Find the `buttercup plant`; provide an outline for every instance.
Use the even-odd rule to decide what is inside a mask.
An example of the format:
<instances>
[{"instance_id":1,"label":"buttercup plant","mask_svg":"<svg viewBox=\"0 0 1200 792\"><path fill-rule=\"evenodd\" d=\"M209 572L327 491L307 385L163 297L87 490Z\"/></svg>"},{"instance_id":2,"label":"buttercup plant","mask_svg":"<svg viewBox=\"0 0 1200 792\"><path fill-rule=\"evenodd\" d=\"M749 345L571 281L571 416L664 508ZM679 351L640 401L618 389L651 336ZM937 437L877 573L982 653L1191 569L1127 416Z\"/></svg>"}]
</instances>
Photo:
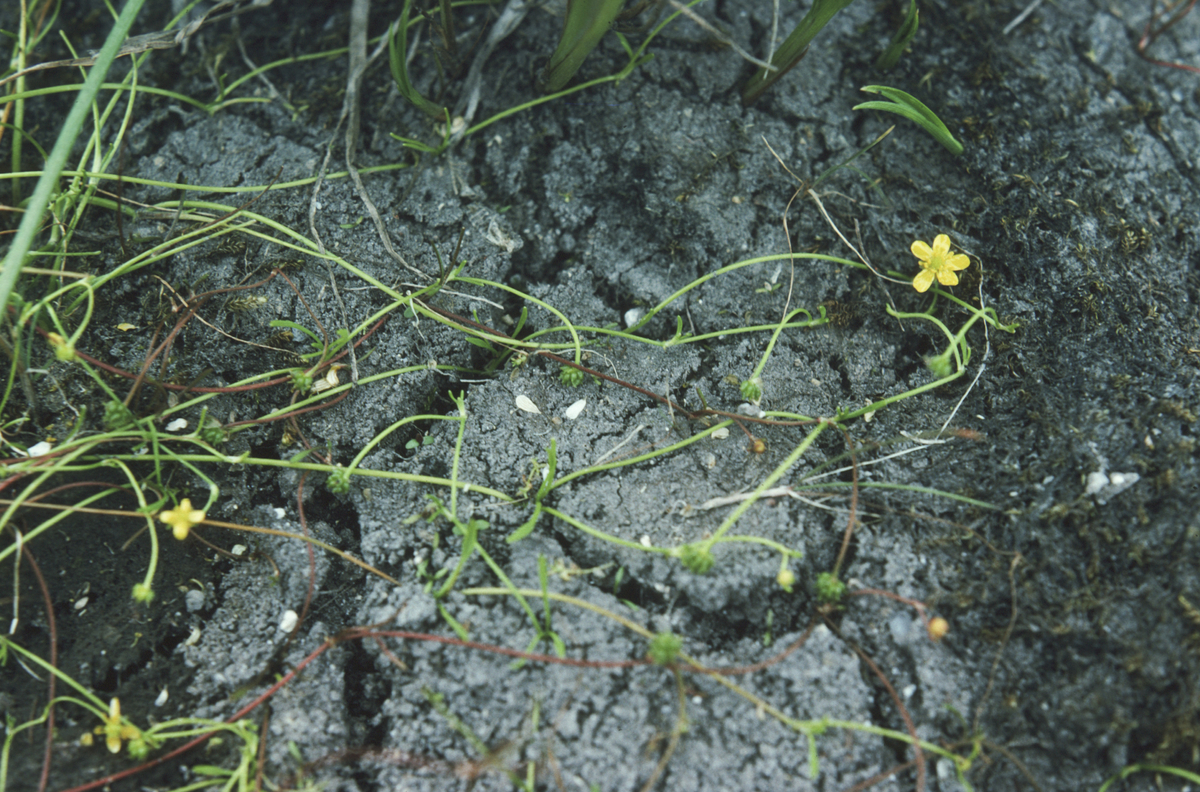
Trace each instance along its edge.
<instances>
[{"instance_id":1,"label":"buttercup plant","mask_svg":"<svg viewBox=\"0 0 1200 792\"><path fill-rule=\"evenodd\" d=\"M816 253L781 253L713 266L653 307L631 328L577 326L563 310L509 283L473 278L458 264L403 289L323 247L263 211L259 213L239 201L223 202L190 200L187 195L211 188L252 195L277 187L288 189L312 186L315 178L282 185L243 184L236 186L139 181L106 171L106 166L87 171L81 165L71 178L151 186L174 197L135 206L130 199L80 193L73 200L93 213L107 212L131 222L148 218L186 230L174 235L165 231L148 251L119 256L114 266L74 287L78 307L87 299L90 311L59 307L67 293L35 298L43 278L60 279L77 275L64 269L69 250L64 241L78 220L73 212L59 212L69 231L57 237L60 269L50 276L23 269L9 319L18 347L35 350L27 365L19 354L11 354L9 383L3 397L6 421L20 422L13 415L36 406L33 396L23 405L14 384L24 375L43 385L51 366L91 377L102 397L86 403L69 431L31 456L10 463L2 526L21 539L0 551L0 559L22 563L52 539L45 534L63 518L90 514L100 497L127 498L133 493L139 510L113 508L103 512L107 517L169 525L177 539L184 540L203 522L207 539L228 558L248 560L228 548L228 530L264 534L333 554L398 590L418 580L426 586L413 586L414 605L433 605L430 632L392 630L385 621L370 627L329 628L332 635L307 636L317 644L300 663L280 652L266 668L274 683L224 723L213 720L175 721L138 730L120 712L119 699L113 694L106 709L99 698L69 699L51 694L40 699L51 703L9 731L0 774L7 768L8 750L16 733L43 725L53 741L53 707L82 706L101 720L99 731L110 751L124 744L140 759L167 739L198 742L221 730L242 740L234 756L211 761L237 762L234 768L187 764L201 778L193 787L208 783L240 790L282 781L260 762L257 750L274 733L263 726L260 743L255 725L243 718L339 643L361 642L367 651L379 650L378 659L404 665L394 648L402 641L444 646L446 664L469 662L482 653L502 655L523 665L532 676L542 667L557 664L572 668L571 674L644 672L666 678L668 692L678 692L678 714L669 745L679 744L688 721L686 688L696 687L703 696L737 696L762 717L769 717L793 731L801 757L807 742L811 780L821 775L817 742L830 728L883 737L913 748L919 768L923 752L937 755L964 786L982 737L955 744L919 740L915 728L900 731L835 717L836 707L799 718L779 702L771 702L735 684L737 674L762 672L801 649L815 627L864 590L849 592L839 577L843 555L832 571L811 575L795 535L784 531L774 538L754 520L766 498L788 503L811 494L848 496L847 543L861 515L859 494L883 492L889 482L858 480L859 469L883 460L883 444L867 445L856 434L875 413L950 384L967 374L972 349L967 336L974 325L1010 332L1016 327L1002 323L993 308L972 306L935 287L957 283L962 254L951 254L947 235L937 235L932 245L912 246L923 267L918 275L890 273L923 293L932 290L932 304L924 312L903 315L930 322L948 337L947 349L930 364L935 380L919 370L906 383L862 408L840 408L829 417L772 410L739 410L718 400L707 403L697 383L688 382L687 397L677 401L656 382L633 381L619 354L631 351L718 350L726 338L738 338L765 348L757 366L739 387L741 398L775 408L794 396L781 372L774 369L766 380L772 390L764 400L764 373L768 365L777 366L795 338L821 331L830 322L824 306L810 310L771 302L772 317L761 324L716 318L684 332L688 298L702 294L701 288L715 279L730 279L742 269L755 268L753 281L764 282L757 269L797 263L835 269L861 281L868 264ZM178 261L190 246L215 240L236 225L238 236L247 236L267 251L318 258L341 278L350 279L376 300L363 314L346 321L345 329L327 335L319 321L308 325L319 330L306 330L290 320L275 320L273 326L307 335L314 349L303 356L313 365L301 369L291 357L284 363L263 363L250 375L232 382L194 377L195 345L172 345L181 333L204 333L199 324L213 321L213 308L237 286L220 286L196 295L186 289L168 315L147 322L138 317L148 352L130 371L102 357L110 338L90 318L91 293L105 289L103 296L111 305L114 288L150 282L142 268L157 265L166 278L179 278ZM770 614L767 623L777 636L794 629L800 636L786 650L766 660L728 669L703 665L683 652L684 639L661 628L655 633L637 620L662 617L653 605L620 588L620 574L591 586L577 573L550 576L546 554L529 552L534 542L550 540L546 546L581 544L600 557L596 571L624 563L622 556L646 553L680 561L671 571L676 581L711 572L717 564L732 566L760 556L779 560L757 568L748 581L764 599L799 611L799 619L783 625ZM512 374L561 397L562 386L596 388L600 398L587 394L593 405L602 402L616 414L635 415L645 406L660 405L660 410L645 410L662 433L647 440L647 432L612 455L594 438L583 441L546 416L517 415L532 436L549 438L530 441L536 449L521 458L520 469L526 471L529 455L536 458L520 490L513 474L508 487L484 480L472 458L481 452L480 428L507 420L499 413L475 409L488 390ZM372 482L410 488L423 502L407 513L388 504L397 534L431 537L412 540L413 557L397 551L391 577L345 551L296 532L207 519L217 503L236 505L236 494L219 490L247 470L265 479L274 472L283 474L273 481L290 500L300 526L308 530L304 509L314 501L328 514L369 508ZM710 504L683 504L689 515L711 514L667 531L656 513L637 514L648 526L645 534L623 535L597 509L593 517L570 507L575 488L630 475L650 477L657 464L686 460L693 453L721 490ZM342 399L376 399L393 387L429 380L430 406L411 407L370 430L348 451L323 438L312 414L328 410L330 422L360 415L337 409ZM406 333L435 349L454 349L457 342L474 343L488 353L487 363L431 361L391 368L385 363L395 341L374 335L386 319L389 332ZM598 640L585 654L575 641L572 618L585 611L649 642L647 657L638 648L626 656L602 656L610 645ZM122 468L127 480L119 487L103 484L99 497L79 495L66 505L42 502L47 491L83 492L73 478L82 470ZM510 600L528 621L512 645L492 646L471 637L491 627L487 620ZM966 507L983 513L996 511L995 505L961 494L908 484L891 486L890 493L896 498L936 498L939 503ZM0 652L13 651L54 679L82 691L84 686L10 635L0 637ZM487 311L473 307L478 302L521 304L521 321L508 334L485 325ZM456 765L413 762L413 766L444 773L453 784L491 762L498 767L505 760L481 749L476 768L463 761ZM610 17L613 5L594 10L563 62L580 61L598 29L593 22ZM135 604L123 602L149 623L160 615L147 582L134 587ZM272 279L273 286L298 299L326 293L326 281L297 285ZM199 480L211 487L207 507L197 509L187 497L167 509L176 492L196 487ZM309 758L300 774L354 759L347 751ZM512 581L531 576L515 560L536 557L538 589L520 588ZM359 349L362 376L335 376L348 351ZM846 3L818 3L825 22L806 22L812 35ZM655 315L674 318L674 333L656 334L648 324ZM584 345L601 357L616 347L615 364L585 363ZM907 445L902 453L922 451L910 440L928 441L934 432L896 438L895 443ZM527 777L518 785L531 791L547 775L534 773L531 748ZM556 737L551 729L539 733L536 722L519 740L524 743ZM949 627L943 618L928 621L927 635L936 641ZM846 452L829 460L828 443L813 445L817 438L845 443ZM305 481L323 480L341 498L333 499L318 486L305 488ZM631 67L645 62L644 49L627 48ZM488 603L496 609L463 605L467 598L499 598ZM22 521L47 512L53 515L27 531ZM415 470L406 463L434 459L439 467ZM910 5L913 22L899 41L899 50L915 30L915 4ZM506 361L534 362L516 372L502 369ZM534 329L522 332L527 310L537 314ZM764 302L782 296L782 289L768 289L760 295ZM464 581L478 578L498 584L465 588ZM198 552L195 541L173 548L175 552ZM230 100L230 83L221 83L221 103ZM783 55L780 63L798 60L804 49ZM260 450L278 436L290 438L265 452ZM38 263L26 248L18 256L26 264ZM135 86L128 82L119 93L135 98ZM481 383L459 396L460 382ZM178 420L193 427L192 432L170 428ZM658 583L644 578L628 584L634 588ZM874 318L866 309L865 322L883 319L877 304ZM421 449L430 447L406 458L397 448ZM301 615L291 633L303 639ZM237 345L241 341L223 330L219 337ZM42 427L30 423L19 431L28 435ZM967 438L951 427L945 439ZM111 159L117 145L111 143L102 163ZM534 652L541 643L550 645L545 656ZM448 124L443 133L443 147L453 132ZM575 585L574 597L556 589ZM499 532L504 525L518 526L506 536ZM750 438L753 457L738 432ZM668 749L655 773L671 758ZM225 422L207 418L209 408ZM118 772L131 775L139 768L121 768ZM454 308L460 297L470 308ZM110 776L99 779L97 786L114 781ZM736 445L725 438L731 433L740 440ZM554 755L544 764L557 769ZM602 605L604 598L614 602L611 610ZM745 487L733 480L744 473ZM898 696L896 710L907 713ZM438 430L449 421L452 433ZM145 713L137 713L137 722L146 722ZM22 439L23 448L39 447ZM393 58L405 48L393 46ZM938 518L965 531L949 518ZM129 385L124 394L115 383ZM528 438L514 432L517 443ZM134 698L124 698L131 710ZM539 529L546 533L529 539ZM364 541L363 552L373 552Z\"/></svg>"}]
</instances>

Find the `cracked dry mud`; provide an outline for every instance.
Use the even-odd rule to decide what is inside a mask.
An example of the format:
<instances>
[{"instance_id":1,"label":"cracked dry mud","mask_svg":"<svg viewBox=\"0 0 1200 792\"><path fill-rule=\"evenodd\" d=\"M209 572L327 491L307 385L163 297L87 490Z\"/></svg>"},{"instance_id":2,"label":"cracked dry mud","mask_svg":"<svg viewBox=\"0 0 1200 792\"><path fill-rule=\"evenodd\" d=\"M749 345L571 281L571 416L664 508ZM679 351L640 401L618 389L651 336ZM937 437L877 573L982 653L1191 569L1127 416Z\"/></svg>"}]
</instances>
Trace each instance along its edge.
<instances>
[{"instance_id":1,"label":"cracked dry mud","mask_svg":"<svg viewBox=\"0 0 1200 792\"><path fill-rule=\"evenodd\" d=\"M831 176L820 193L832 220L880 268L915 272L909 243L946 232L975 262L956 294L982 299L1019 332L972 330L969 376L851 423L858 443L898 439L913 452L863 468L863 482L926 486L996 505L993 511L910 490L865 489L844 575L851 584L920 599L952 625L944 641L931 643L910 608L884 597L857 596L785 660L736 681L793 718L851 721L904 731L904 720L855 645L888 676L922 738L967 755L974 728L985 742L967 778L976 790L1093 790L1130 762L1196 769L1200 738L1200 628L1185 603L1200 604L1197 472L1200 92L1195 75L1146 63L1133 51L1149 7L1068 1L1044 5L1008 36L1000 31L1020 8L972 2L924 5L921 32L896 71L882 78L869 67L894 25L875 5L855 4L832 21L797 68L750 110L737 101L745 64L687 21L672 22L631 77L512 115L414 168L363 176L400 254L429 274L462 237L463 275L510 284L583 326L617 325L722 265L788 250L780 220L797 186L765 144L799 177L811 180L877 138L895 119L850 110L862 85L884 82L921 96L967 147L957 160L905 121L855 166ZM226 716L266 687L263 670L284 671L341 628L391 618L390 629L452 635L415 569L454 568L462 541L443 524L405 522L447 491L416 483L355 477L345 496L311 476L303 485L309 531L399 579L398 587L318 552L315 601L298 641L278 657L284 611L300 610L309 584L308 552L283 538L254 540L275 565L218 562L199 544L164 543L159 600L140 611L126 595L146 563L126 524L94 518L44 538L43 563L60 617L60 666L133 717ZM680 695L671 672L654 667L581 670L414 640L389 644L402 669L367 640L334 647L271 700L265 775L282 782L296 770L293 745L326 790L510 789L499 768L538 763L538 788L637 790L650 778L677 724ZM544 514L526 540L505 543L531 512L469 491L458 496L459 516L488 521L480 541L516 587L538 589L538 557L554 565L551 588L684 638L684 649L709 667L747 666L773 656L803 633L816 610L815 576L832 568L845 526L845 497L814 503L779 496L756 503L735 530L802 550L792 594L778 587L779 555L760 544L720 544L705 576L635 545L674 546L710 535L734 507L703 504L756 487L804 437L803 427L763 427L761 455L734 426L726 440L707 439L665 456L579 478L553 491L547 506L636 547L618 545ZM698 410L702 402L734 411L771 334L730 331L777 322L785 305L826 310L834 323L782 333L763 373L764 408L827 417L934 381L923 360L946 343L932 324L889 317L886 306L919 311L929 299L858 269L806 260L749 266L702 283L639 332L663 342L682 330L712 339L662 348L608 336L586 336L587 365ZM643 395L591 377L572 389L545 358L478 377L490 354L436 321L392 316L359 353L359 375L436 361L437 368L358 387L336 406L304 416L304 432L343 464L396 419L415 413L453 414L449 393L465 393L466 416L457 479L512 494L536 484L553 439L559 475L677 442L704 429ZM269 77L303 111L293 117L279 101L229 106L216 115L145 96L128 139L124 175L192 185L268 184L317 172L340 109L344 58L282 66ZM675 790L847 790L912 759L905 744L835 727L816 738L821 775L811 779L807 741L707 677L684 677L687 726L656 788ZM146 326L158 283L233 285L277 253L254 238L236 254L201 245L113 284L79 349L137 372L147 339L111 329L123 320ZM240 18L238 32L258 63L346 44L347 9L278 3ZM299 532L296 471L234 465L214 472L223 496L209 517ZM324 184L316 224L326 247L387 284L414 280L388 256L347 178ZM559 20L536 10L496 53L486 76L481 118L529 99ZM427 123L397 98L382 60L366 73L360 167L414 159L388 132L432 139ZM194 322L179 339L178 373L228 384L281 363ZM602 616L555 602L553 623L571 658L625 661L646 656L646 640ZM364 458L365 469L450 477L458 421L391 438ZM245 73L226 27L203 33L203 48L154 54L138 81L205 98L214 90L201 64L225 47L229 75ZM516 600L453 594L444 605L477 642L525 650L534 631ZM319 260L289 275L327 327L356 326L388 300L339 270L340 308ZM95 723L63 706L50 789L65 789L130 765L76 740ZM527 332L561 324L547 309L491 288L458 284L437 305L501 330L527 307ZM262 339L270 319L304 317L297 295L275 280L260 310L207 317L239 337ZM812 201L798 197L788 219L795 249L852 257ZM770 25L770 4L742 0L697 8L740 42L758 41ZM307 234L310 188L263 193L253 211ZM218 750L192 752L112 789L178 788L193 765L229 760ZM292 453L275 423L235 435L223 452L284 459ZM1200 64L1200 20L1193 14L1156 44L1156 57ZM41 736L12 744L10 790L36 788ZM44 690L9 663L4 682L14 718L44 704ZM86 243L104 251L101 271L121 255L111 217L92 209ZM264 413L287 402L282 391L253 404L225 395L206 404L221 419ZM785 482L842 453L845 441L832 431L815 442ZM625 56L612 36L583 65L583 80L619 70ZM492 767L430 702L435 695L495 753ZM927 753L927 789L960 790L951 764ZM1185 789L1181 779L1142 772L1112 790ZM478 556L464 569L457 588L498 585ZM949 420L964 436L924 447L903 435L937 430ZM148 203L180 197L178 191L126 184L127 198ZM45 650L45 621L29 615L18 638ZM917 773L909 766L873 788L914 789ZM394 2L373 8L372 36L400 11ZM125 233L162 233L166 221L146 217ZM464 9L462 27L478 31L483 11ZM226 547L244 539L212 529L205 537ZM152 8L144 30L165 22L165 8ZM196 188L192 199L240 202ZM782 29L803 10L785 5ZM89 607L72 609L87 584Z\"/></svg>"}]
</instances>

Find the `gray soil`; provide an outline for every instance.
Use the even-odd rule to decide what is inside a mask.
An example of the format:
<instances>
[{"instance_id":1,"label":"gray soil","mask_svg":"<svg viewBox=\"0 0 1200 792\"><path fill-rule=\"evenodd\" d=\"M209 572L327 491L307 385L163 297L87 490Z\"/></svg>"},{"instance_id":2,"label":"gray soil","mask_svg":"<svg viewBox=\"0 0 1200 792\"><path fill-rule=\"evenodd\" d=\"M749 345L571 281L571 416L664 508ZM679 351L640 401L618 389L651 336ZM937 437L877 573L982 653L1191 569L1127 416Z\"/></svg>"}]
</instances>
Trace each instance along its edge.
<instances>
[{"instance_id":1,"label":"gray soil","mask_svg":"<svg viewBox=\"0 0 1200 792\"><path fill-rule=\"evenodd\" d=\"M995 505L995 510L918 492L864 487L843 577L851 585L920 600L951 625L945 640L930 641L912 607L876 594L854 596L822 620L814 581L835 565L849 499L759 501L734 530L801 550L791 594L776 584L780 556L759 544L719 543L710 572L694 575L675 559L616 544L544 515L524 541L504 541L532 512L471 492L458 496L459 518L487 521L480 543L516 587L538 588L538 557L555 569L549 588L682 637L684 650L711 668L737 668L773 658L813 627L807 641L776 664L730 679L795 719L853 721L905 732L905 720L871 663L886 677L923 739L975 757L966 778L975 790L1093 790L1132 762L1200 770L1200 535L1196 430L1200 375L1200 92L1195 74L1142 61L1135 50L1150 4L1045 3L1006 36L1001 30L1022 8L981 2L926 2L912 50L885 76L871 66L897 24L896 11L862 1L835 18L797 68L749 110L738 99L748 66L688 20L673 21L630 77L520 112L409 168L363 176L400 256L434 276L462 236L463 275L506 283L558 309L578 327L616 325L722 265L789 250L781 219L798 184L778 163L809 182L898 124L886 140L819 188L829 218L878 268L916 273L910 242L946 232L975 262L954 293L1021 325L1014 335L974 328L969 375L849 424L857 444L893 443L860 456L862 482L925 486ZM919 784L910 745L862 731L831 728L815 738L820 775L811 777L807 740L707 676L646 665L600 668L541 663L425 639L340 642L271 698L265 750L267 780L339 790L509 789L534 761L538 789L639 790L652 777L686 705L686 726L655 787L663 790L838 790L872 788L910 790ZM142 609L127 598L147 558L127 522L66 523L36 549L59 614L59 666L136 720L230 716L340 629L390 620L384 629L454 637L419 572L455 568L463 540L446 521L413 520L447 489L359 476L344 495L278 467L205 468L222 490L210 518L300 532L299 490L309 531L400 580L396 586L342 561L285 539L203 530L213 545L249 544L257 561L235 565L199 543L165 542L156 602ZM359 376L435 361L438 368L361 385L334 406L301 417L304 436L342 465L398 418L419 413L458 415L450 394L466 394L459 480L513 494L538 481L552 440L559 475L677 442L705 429L640 393L591 377L572 389L544 357L479 375L494 356L438 322L395 314L356 352ZM923 361L946 345L934 325L886 313L924 310L930 298L855 268L797 260L790 306L826 310L836 322L782 333L763 374L764 409L830 417L935 380ZM194 185L269 184L315 175L337 123L347 67L344 58L284 65L267 73L282 100L231 105L213 116L161 97L142 97L125 150L124 175ZM582 477L552 492L546 505L626 542L669 548L711 535L734 507L704 508L706 500L752 490L797 446L808 427L753 427L767 449L756 455L739 429L648 461ZM154 53L138 81L206 99L215 92L205 63L234 78L246 73L235 35L257 63L346 45L349 10L280 2L200 34L188 50ZM757 331L664 348L585 333L588 366L684 404L734 410L771 334ZM230 287L283 254L252 237L243 252L202 245L111 284L79 349L128 371L139 371L148 337L113 328L153 322L160 277L179 288ZM638 332L653 339L709 333L777 322L788 298L789 266L770 261L707 280ZM387 254L349 179L324 184L315 223L326 247L386 284L425 284ZM558 18L534 9L485 69L480 119L535 97L534 76L557 39ZM359 166L415 161L388 132L434 141L429 123L395 94L384 55L365 75ZM221 386L288 363L193 321L181 335L170 375ZM326 328L355 327L390 301L343 270L333 274L317 259L288 275ZM363 468L450 478L458 421L429 421L392 434L363 460ZM643 660L648 642L622 625L585 609L554 602L553 623L570 659ZM440 602L475 642L524 651L538 632L516 599L455 594ZM68 789L132 765L77 742L95 718L62 704L49 789ZM440 308L502 330L527 307L525 333L560 324L548 311L496 289L458 285L433 300ZM850 110L874 82L902 88L924 100L966 146L958 159L899 117ZM204 317L239 337L263 341L274 318L312 324L297 295L277 278L259 292L268 303L238 315L212 307ZM233 762L230 738L111 785L112 790L173 789L196 779L192 766ZM737 42L762 42L770 28L771 3L734 0L696 7ZM812 201L800 195L787 215L794 249L854 258ZM311 187L265 193L249 208L307 235ZM277 422L237 432L221 450L281 459L296 454ZM1200 18L1193 14L1152 46L1154 58L1200 65ZM45 704L45 689L9 660L3 675L10 717L23 720ZM251 418L288 403L287 388L207 401L219 420ZM36 789L44 732L12 744L9 790ZM97 272L123 260L112 217L94 209L83 245L105 251ZM36 588L25 573L27 612L16 640L45 653L49 639ZM846 450L842 435L827 431L780 483L790 483ZM579 80L612 74L626 59L613 35L584 63ZM927 790L963 789L950 762L925 753ZM1111 790L1186 789L1179 777L1141 772ZM294 643L279 629L286 610L301 611L312 579L316 595ZM455 587L501 585L476 554ZM125 184L124 198L148 203L180 198L180 191ZM469 45L484 27L487 11L469 6L458 21ZM74 420L48 382L46 427ZM123 234L165 234L169 219L127 220ZM412 66L428 96L440 90L431 58ZM394 1L372 7L372 36L400 12ZM86 28L85 9L69 5L58 22L71 33ZM947 424L958 435L924 445L906 438ZM201 501L206 487L180 468L175 484ZM40 139L51 139L60 107L47 100ZM239 204L251 198L195 191L187 198ZM967 315L944 302L937 315L956 329ZM780 29L790 30L804 9L782 5ZM166 22L161 6L137 25L150 32ZM249 80L238 95L270 97L266 85ZM580 398L588 404L576 420L561 417ZM330 171L343 169L339 132ZM524 395L541 414L515 408ZM74 609L86 583L90 606Z\"/></svg>"}]
</instances>

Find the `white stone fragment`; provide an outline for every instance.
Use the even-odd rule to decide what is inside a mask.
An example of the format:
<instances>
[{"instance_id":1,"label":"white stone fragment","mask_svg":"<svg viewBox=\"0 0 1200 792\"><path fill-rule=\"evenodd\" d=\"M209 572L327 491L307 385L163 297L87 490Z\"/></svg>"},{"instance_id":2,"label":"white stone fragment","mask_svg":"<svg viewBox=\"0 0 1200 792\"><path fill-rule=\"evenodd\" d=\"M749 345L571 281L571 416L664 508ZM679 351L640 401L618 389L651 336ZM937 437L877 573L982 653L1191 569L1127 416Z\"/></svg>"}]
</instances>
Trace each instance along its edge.
<instances>
[{"instance_id":1,"label":"white stone fragment","mask_svg":"<svg viewBox=\"0 0 1200 792\"><path fill-rule=\"evenodd\" d=\"M48 453L52 450L52 444L45 441L41 441L28 448L28 455L32 457L42 456Z\"/></svg>"},{"instance_id":2,"label":"white stone fragment","mask_svg":"<svg viewBox=\"0 0 1200 792\"><path fill-rule=\"evenodd\" d=\"M165 426L166 430L172 432L180 431L187 428L188 424L187 420L183 418L177 418Z\"/></svg>"},{"instance_id":3,"label":"white stone fragment","mask_svg":"<svg viewBox=\"0 0 1200 792\"><path fill-rule=\"evenodd\" d=\"M626 311L623 317L627 328L634 327L644 314L644 310L639 307L635 307Z\"/></svg>"},{"instance_id":4,"label":"white stone fragment","mask_svg":"<svg viewBox=\"0 0 1200 792\"><path fill-rule=\"evenodd\" d=\"M154 702L154 707L161 707L167 702L169 694L168 695L168 690L165 686L160 693L156 698Z\"/></svg>"},{"instance_id":5,"label":"white stone fragment","mask_svg":"<svg viewBox=\"0 0 1200 792\"><path fill-rule=\"evenodd\" d=\"M1104 505L1110 500L1131 487L1140 480L1140 476L1137 472L1122 473L1117 471L1107 475L1102 472L1094 472L1087 475L1085 494L1093 496L1099 505Z\"/></svg>"},{"instance_id":6,"label":"white stone fragment","mask_svg":"<svg viewBox=\"0 0 1200 792\"><path fill-rule=\"evenodd\" d=\"M295 627L299 619L298 614L294 611L290 609L285 611L279 626L280 631L290 633Z\"/></svg>"}]
</instances>

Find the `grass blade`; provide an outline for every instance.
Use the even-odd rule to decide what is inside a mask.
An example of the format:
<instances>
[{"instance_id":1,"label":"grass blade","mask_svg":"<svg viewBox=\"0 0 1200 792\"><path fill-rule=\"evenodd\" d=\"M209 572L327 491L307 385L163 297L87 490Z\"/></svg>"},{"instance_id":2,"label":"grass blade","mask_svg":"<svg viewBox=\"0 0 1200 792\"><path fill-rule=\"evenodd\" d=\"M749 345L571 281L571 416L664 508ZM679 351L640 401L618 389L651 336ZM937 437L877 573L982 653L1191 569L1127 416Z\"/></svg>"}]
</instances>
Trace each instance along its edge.
<instances>
[{"instance_id":1,"label":"grass blade","mask_svg":"<svg viewBox=\"0 0 1200 792\"><path fill-rule=\"evenodd\" d=\"M116 21L101 50L63 125L29 202L0 272L0 306L6 306L25 258L33 244L51 198L57 187L60 174L88 115L90 107L100 89L105 77L145 0L129 0Z\"/></svg>"},{"instance_id":2,"label":"grass blade","mask_svg":"<svg viewBox=\"0 0 1200 792\"><path fill-rule=\"evenodd\" d=\"M926 106L913 96L894 88L871 85L859 89L865 92L880 94L891 101L886 102L878 101L865 102L855 106L854 110L869 109L895 113L915 122L927 131L950 152L956 155L961 155L964 147L953 137L944 123Z\"/></svg>"}]
</instances>

